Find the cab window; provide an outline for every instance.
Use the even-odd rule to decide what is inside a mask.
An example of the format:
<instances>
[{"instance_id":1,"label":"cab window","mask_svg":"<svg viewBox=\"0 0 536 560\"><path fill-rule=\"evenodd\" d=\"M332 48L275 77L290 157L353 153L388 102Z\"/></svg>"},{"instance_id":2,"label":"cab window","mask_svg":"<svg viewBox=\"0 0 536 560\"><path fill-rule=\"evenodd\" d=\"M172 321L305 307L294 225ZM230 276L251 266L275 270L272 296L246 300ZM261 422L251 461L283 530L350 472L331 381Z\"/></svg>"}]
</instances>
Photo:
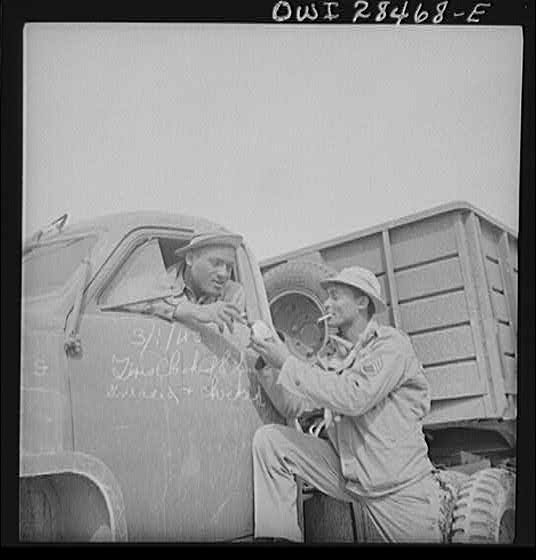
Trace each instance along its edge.
<instances>
[{"instance_id":1,"label":"cab window","mask_svg":"<svg viewBox=\"0 0 536 560\"><path fill-rule=\"evenodd\" d=\"M177 264L174 251L187 244L188 240L154 238L150 238L139 241L129 255L116 270L112 278L98 298L99 305L108 307L146 300L161 295L166 286L173 267Z\"/></svg>"},{"instance_id":2,"label":"cab window","mask_svg":"<svg viewBox=\"0 0 536 560\"><path fill-rule=\"evenodd\" d=\"M183 260L175 256L175 251L188 243L187 239L153 237L140 240L113 274L110 281L101 293L98 299L98 304L102 307L110 308L117 307L130 303L142 302L164 296L172 293L177 272L183 265ZM232 265L231 280L239 281L235 261Z\"/></svg>"}]
</instances>

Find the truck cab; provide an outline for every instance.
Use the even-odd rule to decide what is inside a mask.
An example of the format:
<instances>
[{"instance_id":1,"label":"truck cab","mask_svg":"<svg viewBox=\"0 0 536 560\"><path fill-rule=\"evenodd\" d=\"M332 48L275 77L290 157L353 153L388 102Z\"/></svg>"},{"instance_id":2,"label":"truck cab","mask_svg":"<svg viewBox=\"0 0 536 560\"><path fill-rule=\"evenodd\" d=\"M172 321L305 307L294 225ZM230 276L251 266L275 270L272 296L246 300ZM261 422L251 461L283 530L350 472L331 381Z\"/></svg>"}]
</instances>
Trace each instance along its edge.
<instances>
[{"instance_id":1,"label":"truck cab","mask_svg":"<svg viewBox=\"0 0 536 560\"><path fill-rule=\"evenodd\" d=\"M249 330L245 324L223 333L211 325L187 325L128 310L123 305L154 296L132 288L141 280L158 276L176 263L175 250L187 244L195 231L226 231L221 226L196 218L160 213L139 212L104 217L67 228L64 221L30 239L23 248L22 289L20 460L20 540L73 541L105 540L124 541L232 541L250 538L253 533L253 505L251 443L255 430L264 423L283 422L256 380L252 369L255 357L248 354ZM260 269L245 243L237 248L232 277L244 287L247 321L261 320L272 325Z\"/></svg>"}]
</instances>

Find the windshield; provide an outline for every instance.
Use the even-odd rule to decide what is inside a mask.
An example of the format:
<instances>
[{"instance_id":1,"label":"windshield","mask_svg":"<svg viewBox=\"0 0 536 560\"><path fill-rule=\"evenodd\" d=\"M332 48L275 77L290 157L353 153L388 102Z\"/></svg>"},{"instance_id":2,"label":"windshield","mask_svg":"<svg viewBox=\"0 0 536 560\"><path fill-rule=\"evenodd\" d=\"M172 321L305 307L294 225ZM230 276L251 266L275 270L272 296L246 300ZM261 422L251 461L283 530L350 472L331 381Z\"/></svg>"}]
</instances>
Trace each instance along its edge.
<instances>
[{"instance_id":1,"label":"windshield","mask_svg":"<svg viewBox=\"0 0 536 560\"><path fill-rule=\"evenodd\" d=\"M41 296L55 291L65 285L68 280L88 254L96 241L96 236L87 237L60 241L33 248L29 254L24 257L22 265L22 297L28 297Z\"/></svg>"}]
</instances>

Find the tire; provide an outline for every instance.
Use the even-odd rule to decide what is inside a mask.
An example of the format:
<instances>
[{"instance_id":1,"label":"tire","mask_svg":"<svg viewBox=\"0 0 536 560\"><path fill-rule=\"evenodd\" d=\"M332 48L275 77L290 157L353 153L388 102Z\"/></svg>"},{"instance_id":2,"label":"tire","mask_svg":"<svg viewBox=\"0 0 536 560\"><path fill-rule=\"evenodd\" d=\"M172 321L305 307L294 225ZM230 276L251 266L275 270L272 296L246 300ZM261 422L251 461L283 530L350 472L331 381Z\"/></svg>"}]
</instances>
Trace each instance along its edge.
<instances>
[{"instance_id":1,"label":"tire","mask_svg":"<svg viewBox=\"0 0 536 560\"><path fill-rule=\"evenodd\" d=\"M53 484L46 477L29 477L19 479L19 538L21 542L53 542L59 539L61 528L61 521L58 516L59 506L59 499Z\"/></svg>"},{"instance_id":2,"label":"tire","mask_svg":"<svg viewBox=\"0 0 536 560\"><path fill-rule=\"evenodd\" d=\"M440 510L439 527L442 537L442 543L451 543L451 532L453 515L460 489L463 485L469 479L469 475L453 470L437 470L434 475L439 486Z\"/></svg>"},{"instance_id":3,"label":"tire","mask_svg":"<svg viewBox=\"0 0 536 560\"><path fill-rule=\"evenodd\" d=\"M22 542L108 542L116 540L110 526L110 518L105 499L96 484L85 477L72 473L60 473L62 474L22 477L19 484L20 515L19 522L19 537Z\"/></svg>"},{"instance_id":4,"label":"tire","mask_svg":"<svg viewBox=\"0 0 536 560\"><path fill-rule=\"evenodd\" d=\"M329 267L319 263L303 261L295 261L280 265L266 272L264 276L264 281L272 318L276 330L283 334L288 347L293 354L302 359L311 359L327 342L328 330L325 322L318 323L317 320L326 313L323 303L327 297L325 289L320 285L320 281L333 275L336 271Z\"/></svg>"},{"instance_id":5,"label":"tire","mask_svg":"<svg viewBox=\"0 0 536 560\"><path fill-rule=\"evenodd\" d=\"M512 543L515 535L515 473L506 469L496 468L487 468L474 474L464 483L460 489L454 510L451 537L452 543Z\"/></svg>"}]
</instances>

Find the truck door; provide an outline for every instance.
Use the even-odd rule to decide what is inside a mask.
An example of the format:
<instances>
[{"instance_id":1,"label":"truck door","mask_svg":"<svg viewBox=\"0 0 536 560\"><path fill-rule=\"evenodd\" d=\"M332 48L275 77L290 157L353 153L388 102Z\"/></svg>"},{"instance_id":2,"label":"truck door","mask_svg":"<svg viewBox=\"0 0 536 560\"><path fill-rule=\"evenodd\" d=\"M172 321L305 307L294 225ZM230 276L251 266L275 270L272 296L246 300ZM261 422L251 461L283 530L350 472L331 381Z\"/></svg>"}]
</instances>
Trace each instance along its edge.
<instances>
[{"instance_id":1,"label":"truck door","mask_svg":"<svg viewBox=\"0 0 536 560\"><path fill-rule=\"evenodd\" d=\"M248 366L244 351L249 335L247 327L238 326L234 334L221 334L211 325L195 328L141 313L125 311L118 303L134 302L151 295L152 280L162 276L169 264L170 248L186 243L186 239L171 235L169 230L162 234L142 232L125 241L115 260L97 281L93 293L89 293L80 324L81 355L70 359L70 379L73 407L73 431L76 450L99 457L114 473L122 489L125 506L129 540L218 541L246 537L253 533L253 504L251 444L255 430L264 423L281 421ZM244 276L252 273L249 266L241 265L246 253L239 247L235 276L245 286L252 281ZM255 294L247 294L247 314L257 314Z\"/></svg>"}]
</instances>

